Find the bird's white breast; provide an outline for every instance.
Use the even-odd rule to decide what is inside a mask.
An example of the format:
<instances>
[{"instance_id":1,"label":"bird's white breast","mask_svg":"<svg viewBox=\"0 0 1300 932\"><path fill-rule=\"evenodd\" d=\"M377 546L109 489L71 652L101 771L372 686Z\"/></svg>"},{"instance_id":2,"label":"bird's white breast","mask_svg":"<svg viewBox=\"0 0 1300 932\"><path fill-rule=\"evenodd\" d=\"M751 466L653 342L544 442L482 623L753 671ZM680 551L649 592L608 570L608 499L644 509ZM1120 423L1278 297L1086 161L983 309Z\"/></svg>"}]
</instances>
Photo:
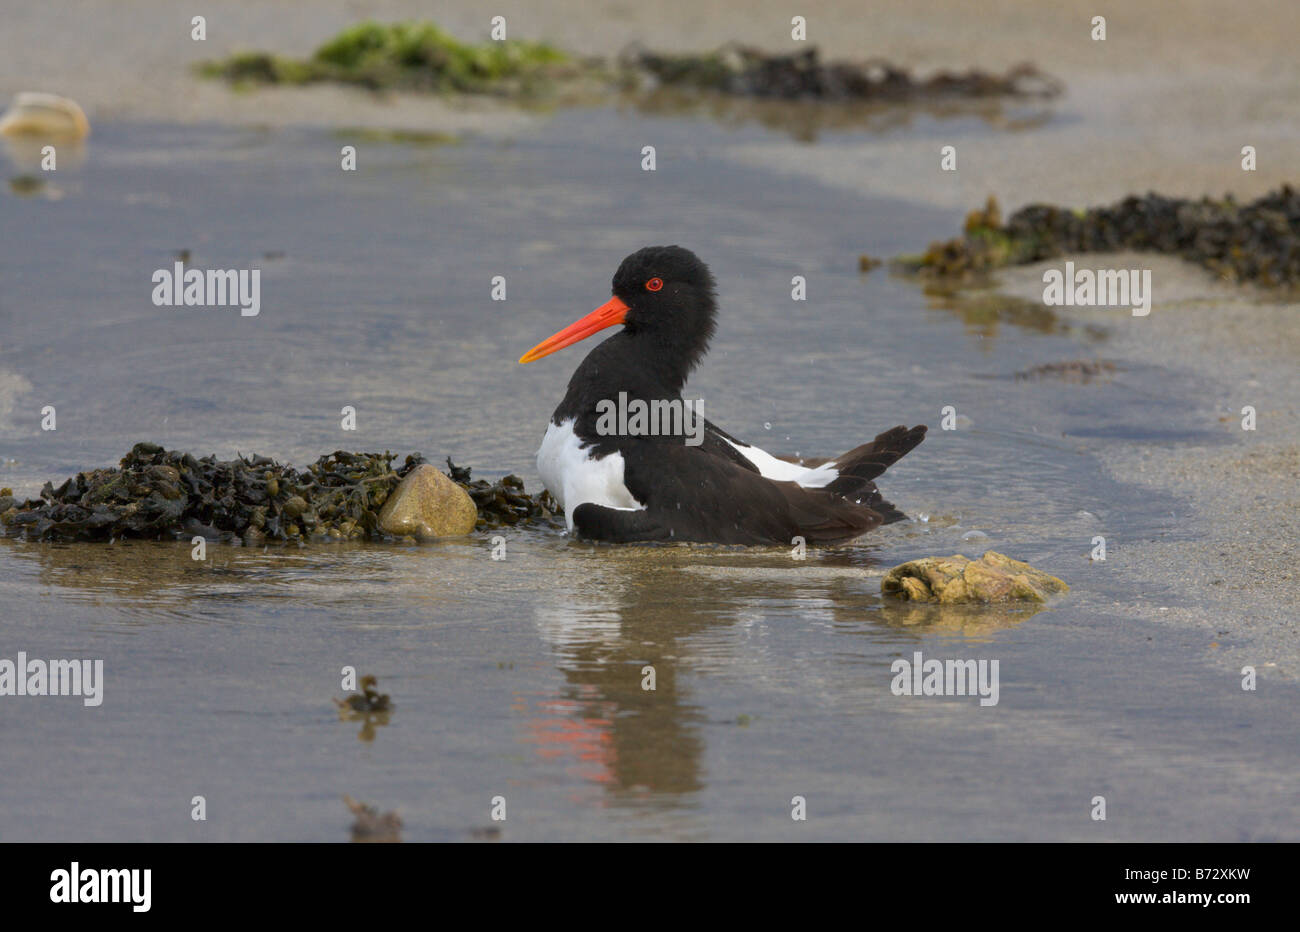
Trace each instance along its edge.
<instances>
[{"instance_id":1,"label":"bird's white breast","mask_svg":"<svg viewBox=\"0 0 1300 932\"><path fill-rule=\"evenodd\" d=\"M568 528L573 529L572 511L579 505L588 502L621 510L642 510L645 506L636 500L624 484L624 458L616 452L596 460L574 431L574 418L559 424L550 423L537 455L538 470L544 484L565 511Z\"/></svg>"}]
</instances>

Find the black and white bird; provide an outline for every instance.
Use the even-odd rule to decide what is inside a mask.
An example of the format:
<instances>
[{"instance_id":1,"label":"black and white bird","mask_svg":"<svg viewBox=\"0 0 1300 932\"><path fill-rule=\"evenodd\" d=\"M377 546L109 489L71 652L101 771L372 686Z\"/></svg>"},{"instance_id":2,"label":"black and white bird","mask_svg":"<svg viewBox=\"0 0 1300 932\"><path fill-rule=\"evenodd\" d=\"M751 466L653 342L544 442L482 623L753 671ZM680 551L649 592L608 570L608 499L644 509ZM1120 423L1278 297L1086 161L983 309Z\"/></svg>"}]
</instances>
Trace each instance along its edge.
<instances>
[{"instance_id":1,"label":"black and white bird","mask_svg":"<svg viewBox=\"0 0 1300 932\"><path fill-rule=\"evenodd\" d=\"M688 250L677 246L651 246L627 256L613 278L611 300L527 352L519 362L530 363L615 324L624 328L595 347L577 368L545 434L536 462L543 482L564 509L569 529L584 538L616 542L685 541L754 545L791 543L796 536L810 543L846 540L906 516L883 498L873 480L923 440L927 427L896 427L834 459L785 460L742 442L705 420L692 435L683 428L670 434L625 429L637 419L614 418L610 410L636 405L664 412L686 404L681 394L688 376L703 358L716 327L715 283L708 266Z\"/></svg>"}]
</instances>

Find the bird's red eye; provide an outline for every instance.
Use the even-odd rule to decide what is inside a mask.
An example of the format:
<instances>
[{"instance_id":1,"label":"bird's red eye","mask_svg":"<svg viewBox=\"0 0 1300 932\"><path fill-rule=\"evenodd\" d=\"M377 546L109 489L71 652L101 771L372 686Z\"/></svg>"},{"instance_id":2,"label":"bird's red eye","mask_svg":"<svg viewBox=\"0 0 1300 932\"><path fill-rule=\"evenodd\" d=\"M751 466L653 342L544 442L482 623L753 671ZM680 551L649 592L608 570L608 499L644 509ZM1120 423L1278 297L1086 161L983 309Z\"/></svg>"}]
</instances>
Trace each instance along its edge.
<instances>
[{"instance_id":1,"label":"bird's red eye","mask_svg":"<svg viewBox=\"0 0 1300 932\"><path fill-rule=\"evenodd\" d=\"M662 289L664 283L661 278L656 277L647 281L645 285L646 289L652 292L656 292Z\"/></svg>"}]
</instances>

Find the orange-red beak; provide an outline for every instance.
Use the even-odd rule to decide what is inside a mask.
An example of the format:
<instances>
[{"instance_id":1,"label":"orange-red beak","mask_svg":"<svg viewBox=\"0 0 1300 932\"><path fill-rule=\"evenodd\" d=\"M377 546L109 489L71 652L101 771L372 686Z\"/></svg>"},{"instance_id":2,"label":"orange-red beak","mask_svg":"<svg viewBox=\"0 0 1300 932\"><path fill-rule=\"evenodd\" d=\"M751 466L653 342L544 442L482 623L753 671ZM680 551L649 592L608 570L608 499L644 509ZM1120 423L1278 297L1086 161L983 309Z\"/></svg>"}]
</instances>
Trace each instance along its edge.
<instances>
[{"instance_id":1,"label":"orange-red beak","mask_svg":"<svg viewBox=\"0 0 1300 932\"><path fill-rule=\"evenodd\" d=\"M536 360L580 341L601 330L624 322L629 308L619 297L612 297L609 301L581 319L550 337L531 349L520 358L519 363L524 364Z\"/></svg>"}]
</instances>

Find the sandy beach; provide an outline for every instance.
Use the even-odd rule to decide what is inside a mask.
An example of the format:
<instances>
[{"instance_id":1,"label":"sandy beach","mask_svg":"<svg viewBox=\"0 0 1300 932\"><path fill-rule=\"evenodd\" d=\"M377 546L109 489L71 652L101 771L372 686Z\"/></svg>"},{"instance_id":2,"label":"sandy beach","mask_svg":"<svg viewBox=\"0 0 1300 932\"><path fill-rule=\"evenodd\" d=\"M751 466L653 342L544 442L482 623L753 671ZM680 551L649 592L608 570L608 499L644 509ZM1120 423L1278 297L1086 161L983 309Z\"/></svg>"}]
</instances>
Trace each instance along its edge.
<instances>
[{"instance_id":1,"label":"sandy beach","mask_svg":"<svg viewBox=\"0 0 1300 932\"><path fill-rule=\"evenodd\" d=\"M1109 17L1105 42L1089 38L1096 4L1074 0L1048 4L1024 0L992 0L986 3L886 0L864 15L859 4L812 1L799 7L809 24L809 38L828 58L885 58L925 73L977 67L999 72L1026 60L1061 78L1069 90L1058 108L1070 117L1041 132L997 134L962 148L957 176L912 171L916 164L937 164L937 140L887 137L849 148L770 144L737 154L780 170L809 173L827 182L968 209L993 192L1009 210L1031 201L1090 205L1153 189L1172 196L1232 193L1247 199L1293 179L1290 159L1300 138L1300 64L1294 54L1300 8L1287 2L1248 0L1226 9L1215 0L1156 0L1129 4ZM240 95L189 72L192 64L246 49L304 56L345 27L366 17L386 21L427 18L427 7L417 2L213 2L206 5L208 40L191 41L189 15L163 0L71 0L56 4L19 4L6 11L0 97L35 86L76 98L95 119L394 127L422 131L507 133L529 117L494 101L446 102L400 94L383 95L334 88L272 89ZM732 41L776 51L789 46L789 13L760 2L633 4L563 0L545 3L503 2L492 9L507 18L511 37L544 39L582 55L614 55L632 42L679 51L711 49ZM440 4L439 24L466 41L486 40L489 16L475 3ZM1240 148L1252 144L1259 153L1257 172L1240 171ZM1082 122L1098 135L1082 146L1077 127Z\"/></svg>"}]
</instances>

